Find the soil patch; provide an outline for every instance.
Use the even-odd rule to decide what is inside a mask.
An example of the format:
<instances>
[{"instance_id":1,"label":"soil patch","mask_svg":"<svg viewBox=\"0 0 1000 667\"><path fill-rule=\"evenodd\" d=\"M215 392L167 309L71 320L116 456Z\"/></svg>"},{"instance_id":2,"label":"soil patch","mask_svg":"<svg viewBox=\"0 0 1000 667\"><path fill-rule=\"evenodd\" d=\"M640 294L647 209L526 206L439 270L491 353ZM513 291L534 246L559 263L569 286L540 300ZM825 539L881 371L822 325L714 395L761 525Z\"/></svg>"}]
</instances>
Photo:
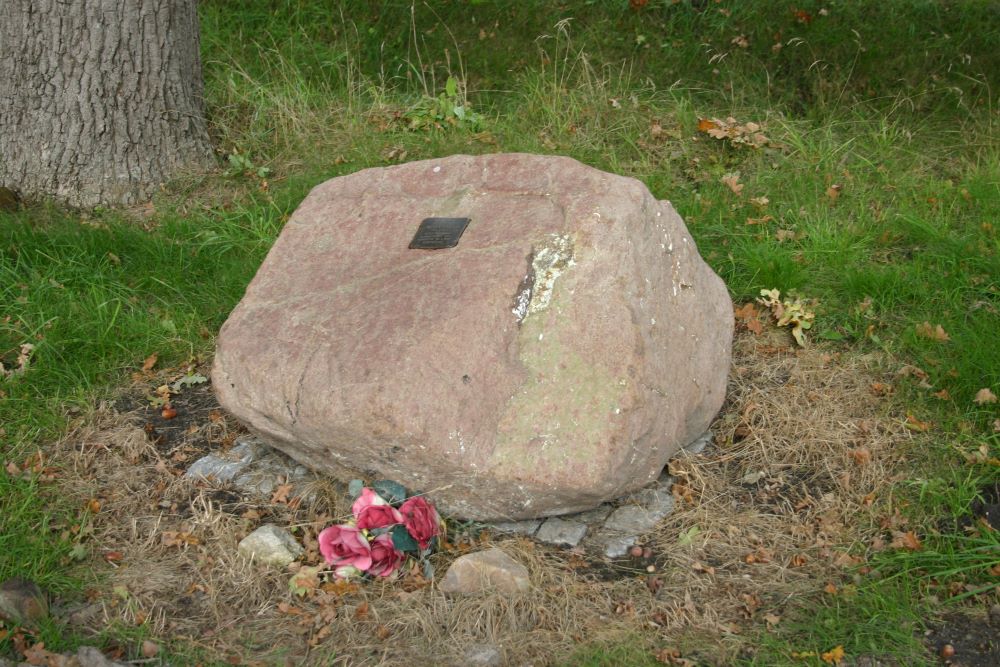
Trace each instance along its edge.
<instances>
[{"instance_id":1,"label":"soil patch","mask_svg":"<svg viewBox=\"0 0 1000 667\"><path fill-rule=\"evenodd\" d=\"M479 643L500 647L505 664L548 664L568 658L581 643L638 643L653 653L671 646L698 663L724 665L752 650L744 638L752 629L776 627L795 599L819 593L827 582L837 585L866 557L865 548L892 523L882 496L913 435L872 385L886 380L881 358L791 348L783 332L737 338L727 402L713 427L715 441L701 456L680 455L670 465L677 508L639 541L650 550L647 557L604 561L575 550L552 549L525 538L495 535L474 524L452 525L447 548L432 557L439 579L455 556L496 545L530 569L533 591L521 597L448 598L418 572L395 581L345 585L331 581L305 600L291 595L287 583L292 571L254 566L236 553L237 542L265 521L290 528L306 549L304 564L319 563L316 532L350 513L343 486L331 482L316 491L316 501L306 507L282 500L247 497L234 488L180 477L196 456L231 445L242 428L216 409L208 385L185 387L173 401L178 416L166 421L151 406L135 403L129 413L105 407L79 425L62 444L62 459L78 473L63 481L63 493L101 501L89 543L105 564L107 584L92 592L87 626L96 632L105 624L145 625L153 637L192 643L222 660L266 664L461 664L465 648Z\"/></svg>"}]
</instances>

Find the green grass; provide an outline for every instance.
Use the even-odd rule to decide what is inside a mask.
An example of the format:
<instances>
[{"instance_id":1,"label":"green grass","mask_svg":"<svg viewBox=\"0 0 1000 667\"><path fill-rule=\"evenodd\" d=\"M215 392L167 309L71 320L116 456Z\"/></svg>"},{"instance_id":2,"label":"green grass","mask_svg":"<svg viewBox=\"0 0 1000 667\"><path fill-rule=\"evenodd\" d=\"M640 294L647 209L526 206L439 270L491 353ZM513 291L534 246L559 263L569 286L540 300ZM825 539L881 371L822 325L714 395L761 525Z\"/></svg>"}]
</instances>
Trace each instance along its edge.
<instances>
[{"instance_id":1,"label":"green grass","mask_svg":"<svg viewBox=\"0 0 1000 667\"><path fill-rule=\"evenodd\" d=\"M773 287L818 300L812 337L849 350L883 349L898 363L922 367L942 401L911 378L895 382L908 411L935 426L923 449L909 452L910 476L893 490L925 537L924 551L890 554L876 565L886 578L862 587L851 601L822 602L768 635L758 664L784 664L793 651L824 650L841 643L856 653L881 650L913 657L911 626L931 607L925 596L957 580L976 589L996 582L986 570L998 561L996 537L940 529L1000 476L997 465L968 463L962 455L984 444L998 457L997 404L976 405L971 398L984 386L1000 394L1000 154L998 138L1000 12L989 2L793 3L811 17L805 22L789 3L707 3L705 9L655 0L639 13L621 2L352 2L215 0L201 3L203 53L210 121L220 159L237 152L255 166L245 174L213 175L173 185L159 198L149 231L125 214L107 211L84 214L42 206L0 217L0 360L9 368L24 342L36 346L28 372L0 382L0 459L17 462L64 432L69 408L85 409L114 390L153 351L167 366L211 354L213 337L291 212L314 184L333 176L387 163L390 150L405 150L407 160L464 152L524 151L567 154L600 168L636 177L678 208L706 258L740 301ZM71 566L65 527L81 522L77 508L58 503L40 482L0 478L0 578L27 573L59 594L71 595L94 576ZM699 117L761 122L779 149L751 150L715 140L696 130ZM441 96L480 115L479 122L463 122L435 102ZM941 325L950 338L942 343L917 335L923 321ZM719 179L736 171L745 190L738 198ZM825 193L833 183L843 187L835 201ZM760 226L745 223L766 214L774 219ZM621 649L600 649L593 664ZM452 96L445 91L449 76L459 83ZM763 209L749 200L762 195L770 200Z\"/></svg>"}]
</instances>

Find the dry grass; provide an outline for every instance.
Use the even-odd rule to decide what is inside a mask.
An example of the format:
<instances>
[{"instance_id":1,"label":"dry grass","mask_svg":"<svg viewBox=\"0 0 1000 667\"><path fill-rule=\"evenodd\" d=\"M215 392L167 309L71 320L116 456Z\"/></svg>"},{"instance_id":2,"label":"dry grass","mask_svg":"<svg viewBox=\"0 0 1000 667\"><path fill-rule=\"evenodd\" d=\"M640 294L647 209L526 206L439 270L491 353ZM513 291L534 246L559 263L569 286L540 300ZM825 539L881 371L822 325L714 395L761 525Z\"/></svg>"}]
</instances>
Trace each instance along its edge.
<instances>
[{"instance_id":1,"label":"dry grass","mask_svg":"<svg viewBox=\"0 0 1000 667\"><path fill-rule=\"evenodd\" d=\"M900 419L889 414L889 402L870 391L881 370L878 358L790 348L781 331L760 338L744 336L737 340L728 402L715 424L716 444L703 455L673 461L678 509L643 539L654 557L609 563L516 538L495 538L468 530L452 539L456 546L433 557L439 574L458 553L491 541L530 568L534 590L526 596L449 599L419 576L352 587L329 586L303 601L289 594L289 572L258 567L237 555L236 542L263 521L296 527L307 549L306 562L318 562L314 532L349 509L332 485L308 508L244 498L231 491L185 481L178 476L198 450L229 445L238 427L224 419L191 425L170 447L155 442L128 416L103 408L62 442L64 462L75 469L63 492L102 502L90 544L101 554L114 552L106 586L94 595L105 623L146 624L153 636L186 642L221 658L237 655L242 662L355 665L460 664L463 647L486 642L500 646L509 664L548 664L568 657L581 643L633 641L653 649L701 638L699 647L685 652L722 665L740 650L749 627L778 621L793 595L820 591L828 581L839 582L880 530L874 514L889 512L879 494L890 479L909 436ZM180 547L176 534L191 536Z\"/></svg>"}]
</instances>

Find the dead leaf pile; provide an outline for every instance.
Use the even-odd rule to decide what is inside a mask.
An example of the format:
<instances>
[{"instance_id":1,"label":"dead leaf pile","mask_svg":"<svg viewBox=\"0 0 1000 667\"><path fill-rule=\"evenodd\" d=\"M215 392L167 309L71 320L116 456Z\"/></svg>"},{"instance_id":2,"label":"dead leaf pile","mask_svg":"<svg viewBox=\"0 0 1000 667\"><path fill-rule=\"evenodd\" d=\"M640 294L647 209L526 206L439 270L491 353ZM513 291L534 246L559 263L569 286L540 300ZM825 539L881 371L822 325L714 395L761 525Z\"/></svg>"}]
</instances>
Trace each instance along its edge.
<instances>
[{"instance_id":1,"label":"dead leaf pile","mask_svg":"<svg viewBox=\"0 0 1000 667\"><path fill-rule=\"evenodd\" d=\"M700 118L698 124L698 130L705 133L714 138L728 142L732 145L757 149L767 146L774 146L774 144L763 132L764 127L760 124L754 122L740 123L733 117L728 117L724 120L714 118L708 119Z\"/></svg>"},{"instance_id":2,"label":"dead leaf pile","mask_svg":"<svg viewBox=\"0 0 1000 667\"><path fill-rule=\"evenodd\" d=\"M782 299L780 291L776 289L768 290L764 288L761 292L761 298L757 299L758 303L770 309L778 327L785 326L791 327L792 334L799 346L806 347L804 331L811 328L815 317L815 313L807 309L806 305L799 297Z\"/></svg>"}]
</instances>

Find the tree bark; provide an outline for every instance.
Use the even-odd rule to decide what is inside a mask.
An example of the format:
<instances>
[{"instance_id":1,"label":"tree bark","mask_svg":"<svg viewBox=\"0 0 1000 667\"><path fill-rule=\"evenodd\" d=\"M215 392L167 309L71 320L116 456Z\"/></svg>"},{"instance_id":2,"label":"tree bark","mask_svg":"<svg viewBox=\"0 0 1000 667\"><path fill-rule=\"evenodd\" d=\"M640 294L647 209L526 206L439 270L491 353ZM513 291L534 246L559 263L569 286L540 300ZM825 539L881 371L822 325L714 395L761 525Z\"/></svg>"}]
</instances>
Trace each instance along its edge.
<instances>
[{"instance_id":1,"label":"tree bark","mask_svg":"<svg viewBox=\"0 0 1000 667\"><path fill-rule=\"evenodd\" d=\"M148 199L160 184L184 171L204 168L213 162L204 116L196 0L0 0L0 183L27 198L52 198L74 206L129 205Z\"/></svg>"}]
</instances>

